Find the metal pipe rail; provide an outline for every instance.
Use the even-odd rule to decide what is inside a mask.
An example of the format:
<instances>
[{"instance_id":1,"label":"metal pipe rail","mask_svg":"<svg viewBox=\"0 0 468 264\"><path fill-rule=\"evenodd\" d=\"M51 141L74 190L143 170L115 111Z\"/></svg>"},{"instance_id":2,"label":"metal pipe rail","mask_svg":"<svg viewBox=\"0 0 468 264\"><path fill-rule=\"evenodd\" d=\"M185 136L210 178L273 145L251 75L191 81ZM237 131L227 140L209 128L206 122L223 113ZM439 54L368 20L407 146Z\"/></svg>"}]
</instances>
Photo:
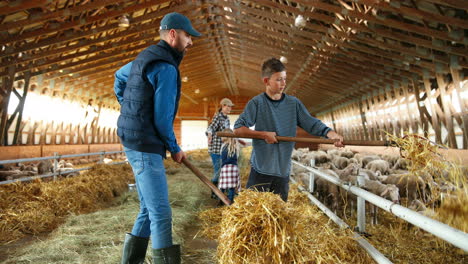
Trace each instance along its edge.
<instances>
[{"instance_id":1,"label":"metal pipe rail","mask_svg":"<svg viewBox=\"0 0 468 264\"><path fill-rule=\"evenodd\" d=\"M113 151L109 152L101 151L103 152L84 153L80 154L76 154L60 155L44 157L30 158L11 160L4 160L0 161L0 164L5 164L23 162L27 162L43 160L58 159L62 158L79 157L87 156L104 155L121 153L124 151Z\"/></svg>"},{"instance_id":2,"label":"metal pipe rail","mask_svg":"<svg viewBox=\"0 0 468 264\"><path fill-rule=\"evenodd\" d=\"M356 232L353 232L353 237L363 249L365 249L372 258L379 264L389 264L393 263L374 247L364 238ZM312 195L308 192L301 186L299 186L299 190L306 193L308 197L311 201L313 203L318 207L334 222L341 228L346 229L351 228L346 223L322 203ZM291 182L295 183L297 182L291 178Z\"/></svg>"},{"instance_id":3,"label":"metal pipe rail","mask_svg":"<svg viewBox=\"0 0 468 264\"><path fill-rule=\"evenodd\" d=\"M332 183L337 185L350 192L381 208L406 221L426 231L467 252L468 252L468 234L462 231L420 214L400 205L394 203L381 197L353 185L349 185L337 178L326 174L314 168L305 166L295 161L291 161L295 164L319 176Z\"/></svg>"},{"instance_id":4,"label":"metal pipe rail","mask_svg":"<svg viewBox=\"0 0 468 264\"><path fill-rule=\"evenodd\" d=\"M0 164L16 163L23 162L27 162L43 160L48 160L52 159L56 161L61 158L81 157L86 156L90 156L101 155L101 162L102 162L104 155L112 154L123 153L123 151L114 151L108 152L103 151L99 152L87 153L77 154L59 155L44 157L31 158L11 160L6 160L0 161ZM41 178L54 177L67 174L87 170L93 167L86 167L72 170L62 171L58 171L56 166L57 162L55 162L54 167L55 172L47 174L33 176L27 177L23 177L18 179L2 181L1 180L0 185L8 184L16 182L26 182ZM125 162L113 162L108 164L114 165L128 163L124 161Z\"/></svg>"}]
</instances>

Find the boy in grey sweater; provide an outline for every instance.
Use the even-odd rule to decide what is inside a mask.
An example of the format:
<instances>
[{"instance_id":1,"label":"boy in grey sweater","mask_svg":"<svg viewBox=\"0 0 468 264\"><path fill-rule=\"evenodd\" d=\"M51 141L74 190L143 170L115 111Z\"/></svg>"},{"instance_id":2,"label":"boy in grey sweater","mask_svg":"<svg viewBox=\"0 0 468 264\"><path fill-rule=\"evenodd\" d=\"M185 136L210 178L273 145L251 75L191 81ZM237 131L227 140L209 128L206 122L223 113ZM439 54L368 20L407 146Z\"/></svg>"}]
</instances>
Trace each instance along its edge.
<instances>
[{"instance_id":1,"label":"boy in grey sweater","mask_svg":"<svg viewBox=\"0 0 468 264\"><path fill-rule=\"evenodd\" d=\"M289 187L289 178L291 166L291 155L295 142L278 142L274 136L283 136L296 137L296 126L301 127L310 134L339 140L334 145L338 147L343 147L343 137L334 131L319 120L311 116L301 101L295 97L283 93L286 86L286 68L278 59L272 58L265 61L262 66L262 80L266 87L265 92L256 96L250 100L234 126L234 132L238 137L261 136L264 140L253 139L253 149L250 162L252 166L247 185L260 191L270 191L280 195L283 200L287 202ZM248 128L255 125L255 131Z\"/></svg>"}]
</instances>

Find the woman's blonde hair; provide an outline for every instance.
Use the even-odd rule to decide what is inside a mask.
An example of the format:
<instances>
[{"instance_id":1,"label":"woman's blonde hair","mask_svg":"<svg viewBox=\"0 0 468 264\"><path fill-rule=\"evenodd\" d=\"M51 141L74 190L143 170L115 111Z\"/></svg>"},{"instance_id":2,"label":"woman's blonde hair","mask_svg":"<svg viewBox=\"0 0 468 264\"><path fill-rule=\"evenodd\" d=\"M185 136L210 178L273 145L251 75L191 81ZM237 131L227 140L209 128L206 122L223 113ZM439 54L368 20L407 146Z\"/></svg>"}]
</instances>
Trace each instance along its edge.
<instances>
[{"instance_id":1,"label":"woman's blonde hair","mask_svg":"<svg viewBox=\"0 0 468 264\"><path fill-rule=\"evenodd\" d=\"M224 137L222 138L223 144L221 148L221 153L220 153L221 155L223 150L226 146L228 153L228 157L233 157L234 155L238 155L240 151L240 146L237 139L235 138L228 137ZM228 128L226 129L225 129L221 132L233 133L233 130L232 130Z\"/></svg>"}]
</instances>

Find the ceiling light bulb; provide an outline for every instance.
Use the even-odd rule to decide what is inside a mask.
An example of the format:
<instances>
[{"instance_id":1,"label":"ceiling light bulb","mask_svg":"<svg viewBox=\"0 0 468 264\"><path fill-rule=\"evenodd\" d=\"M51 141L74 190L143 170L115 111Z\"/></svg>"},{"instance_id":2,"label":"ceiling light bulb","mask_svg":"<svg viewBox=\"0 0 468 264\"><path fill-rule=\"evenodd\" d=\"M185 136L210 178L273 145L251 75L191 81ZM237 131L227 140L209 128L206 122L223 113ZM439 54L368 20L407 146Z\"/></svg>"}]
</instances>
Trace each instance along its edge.
<instances>
[{"instance_id":1,"label":"ceiling light bulb","mask_svg":"<svg viewBox=\"0 0 468 264\"><path fill-rule=\"evenodd\" d=\"M129 27L130 23L130 22L126 15L124 15L120 17L119 20L119 27L123 27L124 28Z\"/></svg>"},{"instance_id":2,"label":"ceiling light bulb","mask_svg":"<svg viewBox=\"0 0 468 264\"><path fill-rule=\"evenodd\" d=\"M199 89L195 89L194 93L195 91L195 94L199 94L200 92L200 90Z\"/></svg>"},{"instance_id":3,"label":"ceiling light bulb","mask_svg":"<svg viewBox=\"0 0 468 264\"><path fill-rule=\"evenodd\" d=\"M286 57L282 56L280 57L280 61L284 64L288 63L288 59Z\"/></svg>"},{"instance_id":4,"label":"ceiling light bulb","mask_svg":"<svg viewBox=\"0 0 468 264\"><path fill-rule=\"evenodd\" d=\"M182 77L182 82L188 82L188 78L189 77L186 76Z\"/></svg>"},{"instance_id":5,"label":"ceiling light bulb","mask_svg":"<svg viewBox=\"0 0 468 264\"><path fill-rule=\"evenodd\" d=\"M295 20L295 26L299 28L301 28L305 27L306 23L306 21L302 15L298 15Z\"/></svg>"}]
</instances>

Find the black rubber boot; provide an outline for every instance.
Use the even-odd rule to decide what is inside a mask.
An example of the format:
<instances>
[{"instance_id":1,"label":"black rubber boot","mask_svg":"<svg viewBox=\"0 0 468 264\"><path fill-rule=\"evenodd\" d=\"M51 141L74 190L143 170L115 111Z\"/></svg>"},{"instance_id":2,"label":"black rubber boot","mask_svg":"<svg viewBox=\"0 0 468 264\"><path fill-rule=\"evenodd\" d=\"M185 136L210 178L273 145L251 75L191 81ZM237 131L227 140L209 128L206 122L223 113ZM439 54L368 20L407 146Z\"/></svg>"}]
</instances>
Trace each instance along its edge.
<instances>
[{"instance_id":1,"label":"black rubber boot","mask_svg":"<svg viewBox=\"0 0 468 264\"><path fill-rule=\"evenodd\" d=\"M122 257L121 264L143 264L144 262L147 249L148 245L149 238L145 238L134 236L127 232L125 238Z\"/></svg>"},{"instance_id":2,"label":"black rubber boot","mask_svg":"<svg viewBox=\"0 0 468 264\"><path fill-rule=\"evenodd\" d=\"M173 246L165 248L159 249L153 249L153 264L180 264L181 260L180 245L173 245Z\"/></svg>"}]
</instances>

